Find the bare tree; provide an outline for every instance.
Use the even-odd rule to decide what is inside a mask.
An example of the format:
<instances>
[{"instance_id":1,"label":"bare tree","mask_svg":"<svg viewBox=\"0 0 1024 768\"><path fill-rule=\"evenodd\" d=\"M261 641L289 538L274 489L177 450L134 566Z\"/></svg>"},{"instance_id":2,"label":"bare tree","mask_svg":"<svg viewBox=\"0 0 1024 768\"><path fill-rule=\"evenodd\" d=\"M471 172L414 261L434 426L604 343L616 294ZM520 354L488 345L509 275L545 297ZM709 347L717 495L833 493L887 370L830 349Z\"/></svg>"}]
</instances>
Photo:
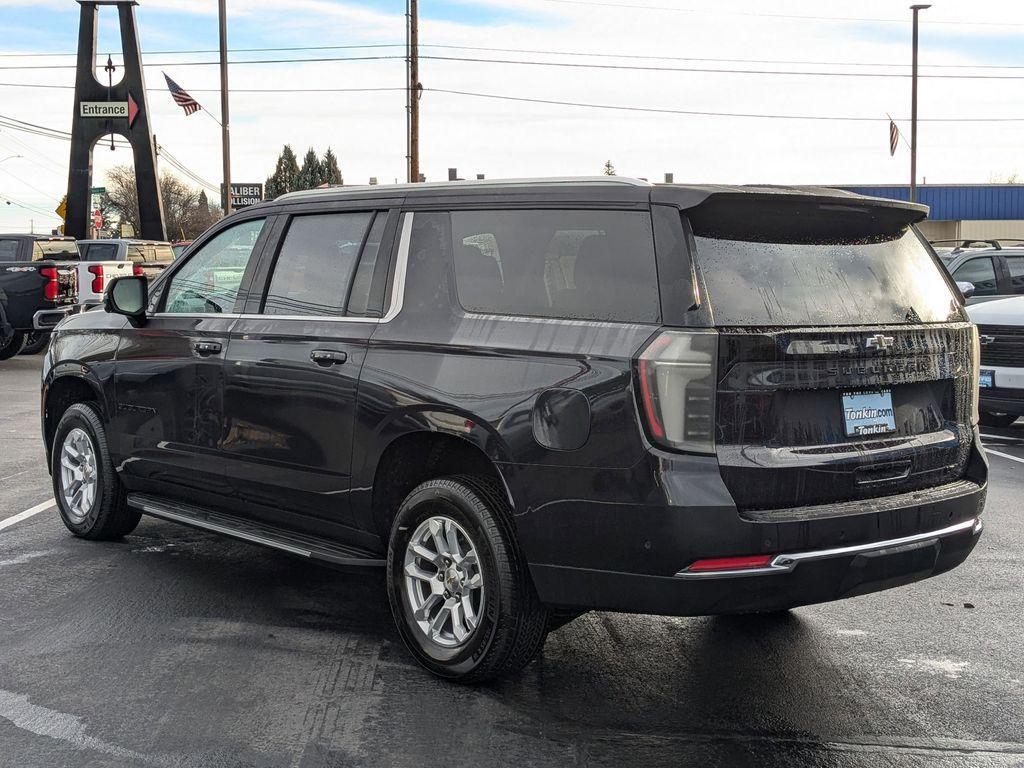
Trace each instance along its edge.
<instances>
[{"instance_id":1,"label":"bare tree","mask_svg":"<svg viewBox=\"0 0 1024 768\"><path fill-rule=\"evenodd\" d=\"M218 216L210 207L204 191L189 186L175 176L165 173L160 176L159 186L164 208L166 231L172 240L182 239L187 240L194 239L217 220ZM136 232L140 230L139 204L134 169L126 164L109 169L107 176L107 191L103 206L124 223L130 224Z\"/></svg>"}]
</instances>

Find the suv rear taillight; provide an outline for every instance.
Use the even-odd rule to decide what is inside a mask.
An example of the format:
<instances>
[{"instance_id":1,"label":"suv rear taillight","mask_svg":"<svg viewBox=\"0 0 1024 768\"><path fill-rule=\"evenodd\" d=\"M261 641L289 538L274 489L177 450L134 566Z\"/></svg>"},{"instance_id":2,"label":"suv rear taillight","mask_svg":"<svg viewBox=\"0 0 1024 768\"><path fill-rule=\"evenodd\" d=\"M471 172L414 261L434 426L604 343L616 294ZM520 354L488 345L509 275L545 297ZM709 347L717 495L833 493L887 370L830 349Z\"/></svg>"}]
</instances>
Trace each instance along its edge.
<instances>
[{"instance_id":1,"label":"suv rear taillight","mask_svg":"<svg viewBox=\"0 0 1024 768\"><path fill-rule=\"evenodd\" d=\"M979 423L980 377L980 359L981 353L980 346L980 337L977 325L973 325L971 329L971 363L972 369L970 385L971 387L971 399L970 412L971 426L975 426Z\"/></svg>"},{"instance_id":2,"label":"suv rear taillight","mask_svg":"<svg viewBox=\"0 0 1024 768\"><path fill-rule=\"evenodd\" d=\"M88 272L94 276L91 282L91 292L100 296L104 290L104 269L102 264L97 264L88 266Z\"/></svg>"},{"instance_id":3,"label":"suv rear taillight","mask_svg":"<svg viewBox=\"0 0 1024 768\"><path fill-rule=\"evenodd\" d=\"M143 276L144 274L143 267L139 264L135 263L137 264L133 264L133 276Z\"/></svg>"},{"instance_id":4,"label":"suv rear taillight","mask_svg":"<svg viewBox=\"0 0 1024 768\"><path fill-rule=\"evenodd\" d=\"M44 287L44 298L50 301L57 301L59 294L59 287L58 270L54 267L45 267L40 269L40 273L46 280Z\"/></svg>"},{"instance_id":5,"label":"suv rear taillight","mask_svg":"<svg viewBox=\"0 0 1024 768\"><path fill-rule=\"evenodd\" d=\"M649 435L654 443L670 449L694 453L713 454L715 450L715 395L717 380L718 333L710 330L677 331L667 330L658 334L639 356L637 361L640 403Z\"/></svg>"}]
</instances>

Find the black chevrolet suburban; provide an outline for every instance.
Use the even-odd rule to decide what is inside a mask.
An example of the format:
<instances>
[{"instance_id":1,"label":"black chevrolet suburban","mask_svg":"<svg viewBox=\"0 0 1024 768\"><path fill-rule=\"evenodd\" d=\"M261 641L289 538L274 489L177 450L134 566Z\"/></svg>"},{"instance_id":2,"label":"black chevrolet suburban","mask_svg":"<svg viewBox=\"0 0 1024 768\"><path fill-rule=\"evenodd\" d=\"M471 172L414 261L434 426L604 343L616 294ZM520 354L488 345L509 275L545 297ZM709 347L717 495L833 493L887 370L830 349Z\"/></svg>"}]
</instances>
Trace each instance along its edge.
<instances>
[{"instance_id":1,"label":"black chevrolet suburban","mask_svg":"<svg viewBox=\"0 0 1024 768\"><path fill-rule=\"evenodd\" d=\"M927 208L824 189L661 185L606 178L434 184L302 191L241 211L210 230L151 287L140 277L120 277L107 292L105 307L63 321L45 358L41 423L60 515L74 535L104 540L131 533L143 514L243 539L336 566L386 568L388 596L399 631L415 659L440 676L472 682L514 672L539 653L549 629L591 609L674 615L767 613L894 587L941 573L961 564L979 540L988 471L978 432L978 338L954 286L915 227Z\"/></svg>"}]
</instances>

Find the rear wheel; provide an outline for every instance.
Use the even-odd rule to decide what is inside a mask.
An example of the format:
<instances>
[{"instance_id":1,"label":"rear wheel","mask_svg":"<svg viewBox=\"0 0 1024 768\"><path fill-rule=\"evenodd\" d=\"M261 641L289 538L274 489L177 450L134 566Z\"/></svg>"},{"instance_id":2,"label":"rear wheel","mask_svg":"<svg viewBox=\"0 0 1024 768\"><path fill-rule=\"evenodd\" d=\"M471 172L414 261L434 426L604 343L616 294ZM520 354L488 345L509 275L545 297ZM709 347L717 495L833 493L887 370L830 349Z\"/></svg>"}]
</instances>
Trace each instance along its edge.
<instances>
[{"instance_id":1,"label":"rear wheel","mask_svg":"<svg viewBox=\"0 0 1024 768\"><path fill-rule=\"evenodd\" d=\"M23 332L15 331L6 345L0 348L0 360L6 360L17 356L22 350L26 341L26 334Z\"/></svg>"},{"instance_id":2,"label":"rear wheel","mask_svg":"<svg viewBox=\"0 0 1024 768\"><path fill-rule=\"evenodd\" d=\"M117 539L131 532L138 524L142 513L127 507L126 493L113 467L109 453L103 423L95 408L87 403L76 403L69 407L58 424L52 449L51 469L54 492L61 518L67 528L75 535L86 539L101 540Z\"/></svg>"},{"instance_id":3,"label":"rear wheel","mask_svg":"<svg viewBox=\"0 0 1024 768\"><path fill-rule=\"evenodd\" d=\"M542 648L547 632L547 612L537 598L527 567L515 540L503 491L494 482L478 477L455 476L425 482L412 491L401 506L391 529L388 554L388 591L392 612L403 640L418 662L438 676L465 682L479 682L517 672L529 663Z\"/></svg>"},{"instance_id":4,"label":"rear wheel","mask_svg":"<svg viewBox=\"0 0 1024 768\"><path fill-rule=\"evenodd\" d=\"M987 412L980 412L980 423L984 426L1003 428L1012 425L1019 417L1014 414L1002 414Z\"/></svg>"},{"instance_id":5,"label":"rear wheel","mask_svg":"<svg viewBox=\"0 0 1024 768\"><path fill-rule=\"evenodd\" d=\"M41 352L48 346L50 339L50 332L46 331L35 331L27 335L25 344L20 353L22 355L35 355Z\"/></svg>"}]
</instances>

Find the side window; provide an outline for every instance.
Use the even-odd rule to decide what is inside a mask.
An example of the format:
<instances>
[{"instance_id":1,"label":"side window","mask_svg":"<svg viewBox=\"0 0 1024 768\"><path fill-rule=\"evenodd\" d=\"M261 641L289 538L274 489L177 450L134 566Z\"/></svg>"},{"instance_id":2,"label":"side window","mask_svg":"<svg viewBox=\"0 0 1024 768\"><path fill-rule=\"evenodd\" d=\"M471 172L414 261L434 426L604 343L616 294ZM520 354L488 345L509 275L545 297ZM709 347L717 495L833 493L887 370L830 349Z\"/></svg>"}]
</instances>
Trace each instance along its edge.
<instances>
[{"instance_id":1,"label":"side window","mask_svg":"<svg viewBox=\"0 0 1024 768\"><path fill-rule=\"evenodd\" d=\"M656 322L661 315L650 213L637 211L539 210L505 211L457 211L452 213L452 236L456 281L460 303L468 311L546 317L632 322Z\"/></svg>"},{"instance_id":2,"label":"side window","mask_svg":"<svg viewBox=\"0 0 1024 768\"><path fill-rule=\"evenodd\" d=\"M15 261L18 259L19 247L19 242L16 240L0 240L0 261Z\"/></svg>"},{"instance_id":3,"label":"side window","mask_svg":"<svg viewBox=\"0 0 1024 768\"><path fill-rule=\"evenodd\" d=\"M255 219L237 224L221 232L197 251L171 276L166 293L164 313L183 314L231 313L236 301L243 276L257 241L265 223L265 219Z\"/></svg>"},{"instance_id":4,"label":"side window","mask_svg":"<svg viewBox=\"0 0 1024 768\"><path fill-rule=\"evenodd\" d=\"M301 215L292 218L275 263L263 308L263 314L310 316L339 316L345 314L345 306L357 259L373 217L372 212Z\"/></svg>"},{"instance_id":5,"label":"side window","mask_svg":"<svg viewBox=\"0 0 1024 768\"><path fill-rule=\"evenodd\" d=\"M997 281L991 257L981 257L968 260L953 272L954 280L972 283L975 287L975 295L995 295L997 291Z\"/></svg>"},{"instance_id":6,"label":"side window","mask_svg":"<svg viewBox=\"0 0 1024 768\"><path fill-rule=\"evenodd\" d=\"M1017 294L1024 294L1024 256L1020 255L1012 256L1008 254L1005 258L1010 277L1013 292Z\"/></svg>"},{"instance_id":7,"label":"side window","mask_svg":"<svg viewBox=\"0 0 1024 768\"><path fill-rule=\"evenodd\" d=\"M387 220L387 212L378 212L375 217L366 241L349 294L349 299L346 314L355 316L366 315L370 308L374 277L380 260L385 257L380 253Z\"/></svg>"}]
</instances>

